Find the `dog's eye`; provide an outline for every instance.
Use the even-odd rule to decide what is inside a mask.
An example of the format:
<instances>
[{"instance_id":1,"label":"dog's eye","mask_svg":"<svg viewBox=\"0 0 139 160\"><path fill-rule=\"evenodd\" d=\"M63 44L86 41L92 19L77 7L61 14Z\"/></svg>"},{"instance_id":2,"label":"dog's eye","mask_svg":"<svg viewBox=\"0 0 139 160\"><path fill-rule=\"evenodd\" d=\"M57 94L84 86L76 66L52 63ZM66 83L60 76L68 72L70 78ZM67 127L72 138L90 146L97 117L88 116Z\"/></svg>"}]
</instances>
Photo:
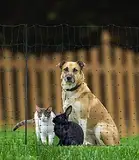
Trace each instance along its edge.
<instances>
[{"instance_id":1,"label":"dog's eye","mask_svg":"<svg viewBox=\"0 0 139 160\"><path fill-rule=\"evenodd\" d=\"M68 67L67 67L63 69L65 70L64 71L68 72Z\"/></svg>"},{"instance_id":2,"label":"dog's eye","mask_svg":"<svg viewBox=\"0 0 139 160\"><path fill-rule=\"evenodd\" d=\"M78 71L75 67L73 70L73 72L77 72Z\"/></svg>"}]
</instances>

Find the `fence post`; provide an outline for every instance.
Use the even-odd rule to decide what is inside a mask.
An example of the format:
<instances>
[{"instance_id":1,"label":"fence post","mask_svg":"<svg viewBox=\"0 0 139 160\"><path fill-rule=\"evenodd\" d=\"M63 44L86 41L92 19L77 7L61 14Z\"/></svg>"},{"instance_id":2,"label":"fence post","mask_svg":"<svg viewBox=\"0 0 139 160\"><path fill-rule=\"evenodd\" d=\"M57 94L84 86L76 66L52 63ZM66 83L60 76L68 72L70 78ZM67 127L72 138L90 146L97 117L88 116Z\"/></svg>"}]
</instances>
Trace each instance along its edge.
<instances>
[{"instance_id":1,"label":"fence post","mask_svg":"<svg viewBox=\"0 0 139 160\"><path fill-rule=\"evenodd\" d=\"M99 49L95 48L91 50L90 49L91 59L92 65L91 63L92 68L93 80L92 82L93 86L93 92L96 96L97 97L101 100L100 85L100 75L99 66L100 68L99 61L98 57L99 59L98 50Z\"/></svg>"},{"instance_id":2,"label":"fence post","mask_svg":"<svg viewBox=\"0 0 139 160\"><path fill-rule=\"evenodd\" d=\"M49 87L50 82L49 75L49 71L47 67L47 65L48 67L50 63L49 62L49 61L46 56L42 56L40 63L41 62L40 66L41 64L42 68L41 66L42 70L41 76L42 80L42 87L41 85L42 89L42 96L43 106L47 106L46 107L50 105L50 85Z\"/></svg>"},{"instance_id":3,"label":"fence post","mask_svg":"<svg viewBox=\"0 0 139 160\"><path fill-rule=\"evenodd\" d=\"M113 66L112 67L111 60L111 51L110 40L110 36L108 32L104 31L101 38L102 46L101 45L103 60L104 60L105 80L105 84L104 88L105 86L106 100L106 107L108 110L108 111L112 117L114 117L113 108L114 104L113 106L114 103L113 102L112 87L111 74L111 70Z\"/></svg>"},{"instance_id":4,"label":"fence post","mask_svg":"<svg viewBox=\"0 0 139 160\"><path fill-rule=\"evenodd\" d=\"M138 109L137 107L139 107L139 97L138 99L139 89L139 54L137 55L136 56L136 77L138 81L135 81L138 83L134 83L138 85L136 88L136 106L137 111L136 109L137 115L136 114L137 117L137 123L139 124L139 108ZM137 127L138 132L137 132L139 135L139 125Z\"/></svg>"},{"instance_id":5,"label":"fence post","mask_svg":"<svg viewBox=\"0 0 139 160\"><path fill-rule=\"evenodd\" d=\"M61 62L62 56L61 58L61 54L56 53L53 55L54 63L53 62L54 67L55 71L56 69L55 74L55 87L54 85L55 91L55 93L56 97L55 95L56 101L55 100L56 103L56 113L64 112L63 111L62 102L62 98L61 85L61 81L60 76L61 72L59 68L56 67L57 64Z\"/></svg>"},{"instance_id":6,"label":"fence post","mask_svg":"<svg viewBox=\"0 0 139 160\"><path fill-rule=\"evenodd\" d=\"M134 55L132 51L127 51L127 70L128 78L127 82L128 81L129 97L129 135L135 135L133 134L137 133L137 126L136 115L135 100L135 93L134 78L133 74L134 66L133 61Z\"/></svg>"},{"instance_id":7,"label":"fence post","mask_svg":"<svg viewBox=\"0 0 139 160\"><path fill-rule=\"evenodd\" d=\"M125 137L127 135L126 131L127 127L126 129L125 116L124 101L124 94L123 79L123 72L124 74L122 63L122 50L120 48L116 48L115 50L115 54L114 52L116 60L115 64L116 62L116 67L115 69L117 81L116 88L118 95L116 96L118 96L116 100L117 102L116 110L117 108L118 110L118 115L116 116L118 121L118 126L119 132L121 135L121 137Z\"/></svg>"},{"instance_id":8,"label":"fence post","mask_svg":"<svg viewBox=\"0 0 139 160\"><path fill-rule=\"evenodd\" d=\"M26 76L25 73L25 59L23 55L19 53L16 55L15 63L17 64L16 67L17 75L16 73L17 85L17 92L18 94L17 103L19 110L20 108L19 112L20 116L20 120L22 120L26 117L24 116L25 114L25 89L24 91L25 87L24 89L25 84L24 77Z\"/></svg>"},{"instance_id":9,"label":"fence post","mask_svg":"<svg viewBox=\"0 0 139 160\"><path fill-rule=\"evenodd\" d=\"M2 104L3 106L2 101L3 100L2 93L2 85L1 81L2 81L1 73L0 74L0 125L3 125L3 115ZM0 71L1 72L1 70Z\"/></svg>"},{"instance_id":10,"label":"fence post","mask_svg":"<svg viewBox=\"0 0 139 160\"><path fill-rule=\"evenodd\" d=\"M14 94L13 90L14 86L13 84L13 80L12 65L11 67L12 63L12 55L10 51L6 50L3 52L4 60L4 78L5 94L5 98L4 96L5 100L6 107L7 111L6 109L7 115L7 120L8 124L12 124L10 125L14 124L14 120L13 113L15 113L14 106Z\"/></svg>"},{"instance_id":11,"label":"fence post","mask_svg":"<svg viewBox=\"0 0 139 160\"><path fill-rule=\"evenodd\" d=\"M28 66L29 80L29 89L30 95L29 93L29 98L31 105L30 107L29 105L31 113L33 113L35 111L35 107L38 102L37 99L37 86L36 71L36 57L32 55L32 57L31 55L28 59Z\"/></svg>"},{"instance_id":12,"label":"fence post","mask_svg":"<svg viewBox=\"0 0 139 160\"><path fill-rule=\"evenodd\" d=\"M64 60L69 61L74 61L74 54L73 56L74 52L66 51L68 52L65 52L64 56Z\"/></svg>"}]
</instances>

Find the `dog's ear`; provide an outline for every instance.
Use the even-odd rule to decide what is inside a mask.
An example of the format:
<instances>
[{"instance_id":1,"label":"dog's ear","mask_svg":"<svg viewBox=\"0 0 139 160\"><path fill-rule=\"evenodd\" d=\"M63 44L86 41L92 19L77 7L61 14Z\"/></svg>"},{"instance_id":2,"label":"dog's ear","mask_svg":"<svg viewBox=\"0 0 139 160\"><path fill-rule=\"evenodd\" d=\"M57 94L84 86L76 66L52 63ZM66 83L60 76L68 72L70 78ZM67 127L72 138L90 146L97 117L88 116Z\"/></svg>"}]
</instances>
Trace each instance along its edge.
<instances>
[{"instance_id":1,"label":"dog's ear","mask_svg":"<svg viewBox=\"0 0 139 160\"><path fill-rule=\"evenodd\" d=\"M60 67L61 70L62 68L62 67L66 62L67 61L63 61L56 65L56 66Z\"/></svg>"},{"instance_id":2,"label":"dog's ear","mask_svg":"<svg viewBox=\"0 0 139 160\"><path fill-rule=\"evenodd\" d=\"M83 68L86 64L85 63L81 61L77 61L77 63L80 67L82 70Z\"/></svg>"}]
</instances>

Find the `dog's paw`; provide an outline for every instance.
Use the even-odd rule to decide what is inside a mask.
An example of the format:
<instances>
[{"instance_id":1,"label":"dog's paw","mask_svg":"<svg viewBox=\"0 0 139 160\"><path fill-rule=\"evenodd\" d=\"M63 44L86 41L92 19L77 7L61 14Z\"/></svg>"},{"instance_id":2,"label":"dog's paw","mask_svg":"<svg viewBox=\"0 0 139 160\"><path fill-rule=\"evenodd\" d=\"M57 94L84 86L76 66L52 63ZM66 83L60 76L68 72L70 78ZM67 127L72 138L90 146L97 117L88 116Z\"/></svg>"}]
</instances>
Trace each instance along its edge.
<instances>
[{"instance_id":1,"label":"dog's paw","mask_svg":"<svg viewBox=\"0 0 139 160\"><path fill-rule=\"evenodd\" d=\"M85 141L84 140L83 145L89 146L87 145L92 145L90 142Z\"/></svg>"}]
</instances>

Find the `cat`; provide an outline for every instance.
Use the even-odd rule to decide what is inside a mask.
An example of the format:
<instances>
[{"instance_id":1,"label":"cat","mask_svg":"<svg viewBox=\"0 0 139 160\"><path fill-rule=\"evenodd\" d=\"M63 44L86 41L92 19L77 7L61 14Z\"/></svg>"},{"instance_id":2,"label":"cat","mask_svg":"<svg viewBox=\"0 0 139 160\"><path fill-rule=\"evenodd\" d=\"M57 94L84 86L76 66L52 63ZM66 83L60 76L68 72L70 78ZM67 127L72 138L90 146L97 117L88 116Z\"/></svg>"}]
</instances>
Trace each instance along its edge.
<instances>
[{"instance_id":1,"label":"cat","mask_svg":"<svg viewBox=\"0 0 139 160\"><path fill-rule=\"evenodd\" d=\"M55 116L54 112L52 111L52 107L45 108L41 108L36 105L36 112L34 114L34 118L29 120L27 120L28 125L30 123L35 123L35 126L37 139L38 142L41 138L41 142L44 144L46 144L47 140L46 139L48 136L48 144L51 145L53 144L53 142L55 135L54 130L54 126L53 119ZM14 131L20 127L24 125L25 125L25 120L22 121L18 123L14 126L13 131Z\"/></svg>"}]
</instances>

